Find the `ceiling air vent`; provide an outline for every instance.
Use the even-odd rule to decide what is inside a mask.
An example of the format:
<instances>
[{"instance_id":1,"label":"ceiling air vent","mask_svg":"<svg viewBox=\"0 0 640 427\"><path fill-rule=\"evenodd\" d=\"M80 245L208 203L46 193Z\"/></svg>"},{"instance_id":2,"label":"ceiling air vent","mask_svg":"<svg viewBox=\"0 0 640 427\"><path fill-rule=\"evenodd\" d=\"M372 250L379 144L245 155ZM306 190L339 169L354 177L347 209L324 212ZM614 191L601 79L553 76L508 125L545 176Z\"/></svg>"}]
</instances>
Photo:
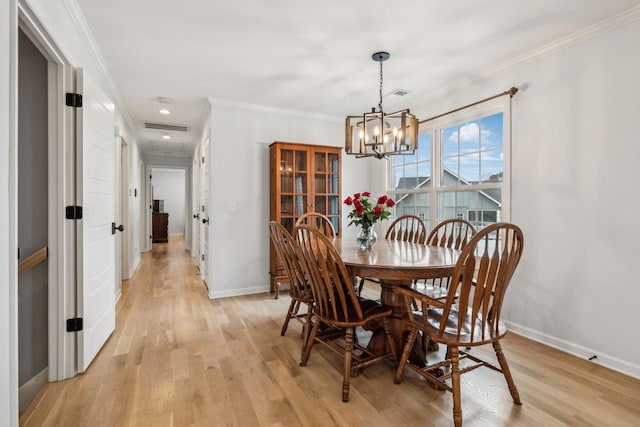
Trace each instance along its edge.
<instances>
[{"instance_id":1,"label":"ceiling air vent","mask_svg":"<svg viewBox=\"0 0 640 427\"><path fill-rule=\"evenodd\" d=\"M391 91L391 95L402 96L408 95L409 91L405 89L397 89L392 92Z\"/></svg>"},{"instance_id":2,"label":"ceiling air vent","mask_svg":"<svg viewBox=\"0 0 640 427\"><path fill-rule=\"evenodd\" d=\"M188 126L161 123L145 122L144 124L145 128L150 129L161 130L165 131L169 131L188 132Z\"/></svg>"}]
</instances>

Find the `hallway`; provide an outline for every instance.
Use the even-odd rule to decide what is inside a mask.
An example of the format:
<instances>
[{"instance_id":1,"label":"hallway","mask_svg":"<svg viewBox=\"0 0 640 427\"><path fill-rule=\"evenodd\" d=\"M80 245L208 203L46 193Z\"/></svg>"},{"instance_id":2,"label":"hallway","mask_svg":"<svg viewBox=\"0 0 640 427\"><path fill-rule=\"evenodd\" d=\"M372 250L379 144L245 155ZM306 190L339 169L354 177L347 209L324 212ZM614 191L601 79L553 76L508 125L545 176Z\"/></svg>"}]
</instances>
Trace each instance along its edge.
<instances>
[{"instance_id":1,"label":"hallway","mask_svg":"<svg viewBox=\"0 0 640 427\"><path fill-rule=\"evenodd\" d=\"M144 253L141 265L130 280L123 282L123 293L117 305L116 330L85 373L69 380L46 384L20 419L20 426L37 426L226 426L429 426L438 427L451 425L451 399L450 394L434 390L410 371L400 385L393 385L393 370L390 362L378 363L368 368L351 382L350 403L342 403L340 390L342 358L319 345L314 347L308 366L300 368L301 325L293 320L285 337L280 336L281 323L290 300L285 290L278 301L269 293L210 300L182 238L171 237L168 243L154 244L152 253ZM639 417L640 381L510 333L503 344L523 401L523 406L513 405L501 374L486 370L471 374L463 382L463 408L466 426L635 426ZM375 298L376 287L372 285L364 291Z\"/></svg>"}]
</instances>

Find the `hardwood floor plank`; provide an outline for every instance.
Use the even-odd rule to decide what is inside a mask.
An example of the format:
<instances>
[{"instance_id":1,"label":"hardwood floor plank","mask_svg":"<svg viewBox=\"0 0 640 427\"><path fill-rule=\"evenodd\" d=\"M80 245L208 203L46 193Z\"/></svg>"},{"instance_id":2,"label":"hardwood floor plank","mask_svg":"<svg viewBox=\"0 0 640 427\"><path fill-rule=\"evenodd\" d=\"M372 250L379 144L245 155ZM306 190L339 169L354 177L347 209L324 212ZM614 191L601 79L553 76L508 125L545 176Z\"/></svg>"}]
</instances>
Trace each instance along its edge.
<instances>
[{"instance_id":1,"label":"hardwood floor plank","mask_svg":"<svg viewBox=\"0 0 640 427\"><path fill-rule=\"evenodd\" d=\"M123 282L122 294L117 304L116 329L86 372L68 380L46 384L20 418L20 426L136 426L322 426L452 426L452 395L432 388L413 371L406 371L401 384L393 384L394 368L387 361L373 365L351 380L350 403L341 402L342 358L322 346L314 347L307 366L299 366L302 345L300 323L292 321L285 337L280 336L280 329L290 300L284 291L278 300L268 293L211 300L182 241L172 236L168 244L155 244L153 253L144 254L138 270L130 280ZM640 423L640 381L510 333L502 343L523 402L522 406L514 405L502 375L491 370L477 370L462 377L462 402L464 426L502 426L515 427L560 426L637 427ZM371 299L379 296L378 284L367 283L363 293ZM444 349L427 357L432 361L443 355ZM490 348L473 350L485 355L492 353ZM367 334L360 333L363 343Z\"/></svg>"}]
</instances>

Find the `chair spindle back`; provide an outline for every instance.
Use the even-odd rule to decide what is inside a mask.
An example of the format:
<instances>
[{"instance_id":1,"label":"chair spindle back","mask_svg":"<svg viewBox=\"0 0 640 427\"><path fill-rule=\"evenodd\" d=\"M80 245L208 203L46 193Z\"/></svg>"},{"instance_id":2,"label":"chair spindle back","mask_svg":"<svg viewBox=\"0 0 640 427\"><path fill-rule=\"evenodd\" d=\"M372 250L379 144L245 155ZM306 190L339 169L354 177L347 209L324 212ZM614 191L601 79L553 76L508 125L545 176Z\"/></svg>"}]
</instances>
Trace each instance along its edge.
<instances>
[{"instance_id":1,"label":"chair spindle back","mask_svg":"<svg viewBox=\"0 0 640 427\"><path fill-rule=\"evenodd\" d=\"M330 239L314 226L306 225L301 225L294 228L307 278L311 286L315 302L315 314L323 320L339 326L343 323L355 322L363 320L363 314L350 277L340 256Z\"/></svg>"},{"instance_id":2,"label":"chair spindle back","mask_svg":"<svg viewBox=\"0 0 640 427\"><path fill-rule=\"evenodd\" d=\"M523 248L523 234L518 226L508 223L496 223L486 227L475 234L463 249L454 270L438 333L457 334L459 340L463 327L472 338L469 345L497 338L500 334L499 328L501 311L506 290L520 260ZM452 331L447 328L447 321L453 309L458 311L457 331Z\"/></svg>"}]
</instances>

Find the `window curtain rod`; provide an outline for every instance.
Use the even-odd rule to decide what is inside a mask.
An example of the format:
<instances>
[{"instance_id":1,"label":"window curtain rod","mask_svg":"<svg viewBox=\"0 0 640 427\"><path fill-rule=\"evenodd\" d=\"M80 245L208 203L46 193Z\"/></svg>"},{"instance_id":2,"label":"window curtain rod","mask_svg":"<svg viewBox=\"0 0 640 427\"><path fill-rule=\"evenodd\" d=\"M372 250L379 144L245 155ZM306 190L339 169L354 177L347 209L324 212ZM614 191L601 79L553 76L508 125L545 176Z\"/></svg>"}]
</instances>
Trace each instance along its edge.
<instances>
[{"instance_id":1,"label":"window curtain rod","mask_svg":"<svg viewBox=\"0 0 640 427\"><path fill-rule=\"evenodd\" d=\"M502 96L509 95L512 97L519 91L516 87L512 87L506 91L484 99L478 101L456 109L419 121L419 125L420 124L442 117L462 110L471 107L494 99Z\"/></svg>"}]
</instances>

